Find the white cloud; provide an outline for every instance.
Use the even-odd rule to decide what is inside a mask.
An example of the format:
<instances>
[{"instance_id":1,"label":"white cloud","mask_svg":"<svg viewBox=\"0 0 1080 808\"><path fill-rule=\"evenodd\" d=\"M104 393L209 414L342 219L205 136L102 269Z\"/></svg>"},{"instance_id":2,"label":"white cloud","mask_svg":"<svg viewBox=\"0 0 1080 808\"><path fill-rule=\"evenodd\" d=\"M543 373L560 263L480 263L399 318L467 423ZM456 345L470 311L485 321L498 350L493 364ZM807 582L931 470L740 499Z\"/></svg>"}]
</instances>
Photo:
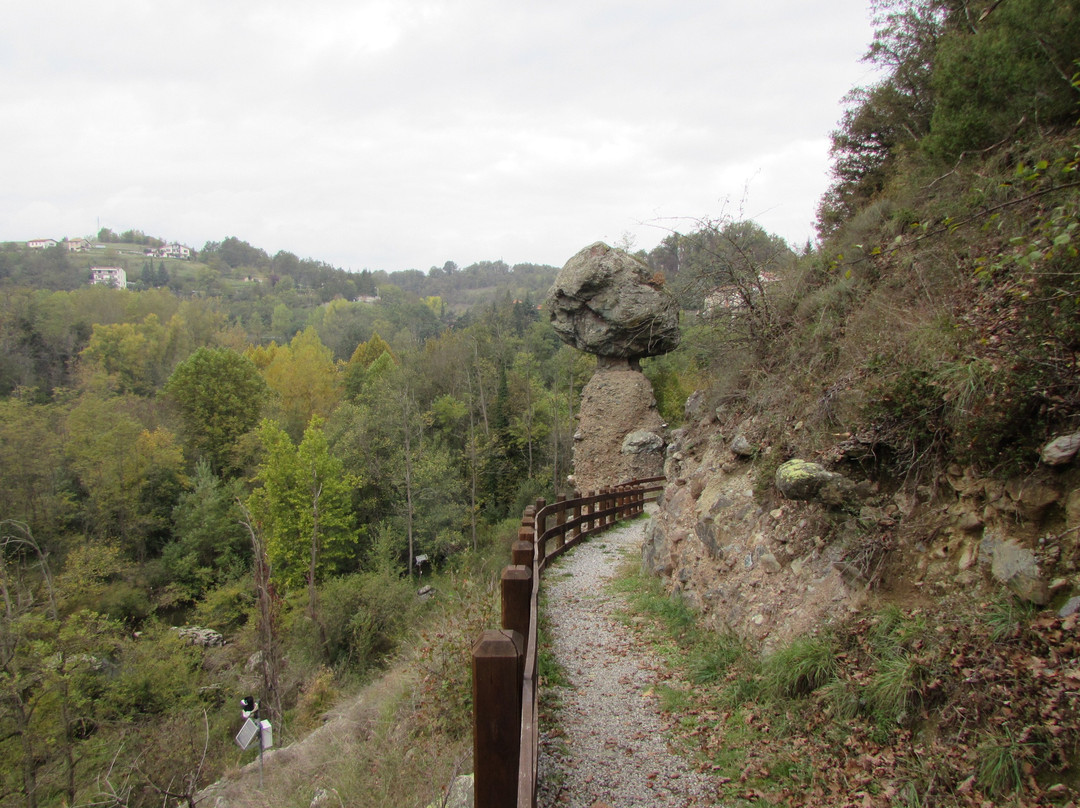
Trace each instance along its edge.
<instances>
[{"instance_id":1,"label":"white cloud","mask_svg":"<svg viewBox=\"0 0 1080 808\"><path fill-rule=\"evenodd\" d=\"M870 36L864 0L842 0L824 6L784 0L738 5L702 0L554 0L532 4L476 0L242 0L170 4L107 0L92 4L45 0L9 10L0 37L0 169L0 241L90 233L100 223L118 229L136 228L193 245L234 234L270 251L284 249L346 267L396 269L498 258L559 264L588 242L633 233L645 249L663 238L665 223L734 212L749 185L744 212L795 243L811 235L815 203L827 185L827 137L840 115L839 99L868 73L858 60Z\"/></svg>"}]
</instances>

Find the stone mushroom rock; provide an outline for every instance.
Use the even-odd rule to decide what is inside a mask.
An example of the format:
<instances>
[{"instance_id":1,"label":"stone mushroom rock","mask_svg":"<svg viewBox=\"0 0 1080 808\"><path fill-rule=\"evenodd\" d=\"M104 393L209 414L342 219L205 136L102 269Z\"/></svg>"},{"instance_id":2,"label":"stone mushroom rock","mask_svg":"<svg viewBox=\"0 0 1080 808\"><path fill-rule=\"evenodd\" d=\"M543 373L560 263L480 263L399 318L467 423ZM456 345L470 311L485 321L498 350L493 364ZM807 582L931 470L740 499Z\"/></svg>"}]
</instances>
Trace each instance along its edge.
<instances>
[{"instance_id":1,"label":"stone mushroom rock","mask_svg":"<svg viewBox=\"0 0 1080 808\"><path fill-rule=\"evenodd\" d=\"M654 277L652 270L643 262L622 250L597 242L574 255L560 271L548 296L548 306L553 327L563 341L582 351L600 356L635 360L643 357L661 355L674 349L679 343L678 317L679 309L677 301Z\"/></svg>"}]
</instances>

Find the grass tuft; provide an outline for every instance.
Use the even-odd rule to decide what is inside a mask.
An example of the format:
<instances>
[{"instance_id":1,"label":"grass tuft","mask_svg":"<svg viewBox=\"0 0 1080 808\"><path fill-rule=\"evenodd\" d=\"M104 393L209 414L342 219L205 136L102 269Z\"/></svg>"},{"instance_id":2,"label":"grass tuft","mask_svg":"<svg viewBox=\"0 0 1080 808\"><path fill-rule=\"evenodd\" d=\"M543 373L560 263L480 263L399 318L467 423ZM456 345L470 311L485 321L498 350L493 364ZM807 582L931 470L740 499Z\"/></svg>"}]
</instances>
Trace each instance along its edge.
<instances>
[{"instance_id":1,"label":"grass tuft","mask_svg":"<svg viewBox=\"0 0 1080 808\"><path fill-rule=\"evenodd\" d=\"M923 664L913 657L904 655L884 660L880 663L867 688L866 699L871 712L878 720L879 724L887 725L891 724L904 725L910 723L922 703L921 686L925 680L927 672Z\"/></svg>"},{"instance_id":2,"label":"grass tuft","mask_svg":"<svg viewBox=\"0 0 1080 808\"><path fill-rule=\"evenodd\" d=\"M805 695L822 686L834 678L838 668L835 639L828 635L801 637L777 651L766 660L764 672L768 689L775 695L781 697L795 697Z\"/></svg>"},{"instance_id":3,"label":"grass tuft","mask_svg":"<svg viewBox=\"0 0 1080 808\"><path fill-rule=\"evenodd\" d=\"M1011 595L1006 595L992 603L985 619L991 630L991 638L995 643L1018 637L1024 625L1028 623L1036 613L1036 607L1032 604L1021 600Z\"/></svg>"}]
</instances>

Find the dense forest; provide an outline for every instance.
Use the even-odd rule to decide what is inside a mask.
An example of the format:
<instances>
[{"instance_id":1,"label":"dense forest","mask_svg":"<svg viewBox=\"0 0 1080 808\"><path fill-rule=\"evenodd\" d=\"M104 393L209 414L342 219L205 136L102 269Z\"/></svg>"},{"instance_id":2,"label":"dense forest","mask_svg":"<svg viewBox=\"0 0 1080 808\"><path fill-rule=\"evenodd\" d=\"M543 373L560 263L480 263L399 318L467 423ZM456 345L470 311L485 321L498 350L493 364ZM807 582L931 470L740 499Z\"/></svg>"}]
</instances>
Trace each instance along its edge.
<instances>
[{"instance_id":1,"label":"dense forest","mask_svg":"<svg viewBox=\"0 0 1080 808\"><path fill-rule=\"evenodd\" d=\"M310 691L363 682L423 615L415 596L420 577L468 572L500 549L525 504L554 493L570 471L575 407L594 360L560 343L541 308L556 268L488 262L418 271L350 273L287 253L268 254L234 236L204 245L191 260L151 258L146 251L165 239L101 230L87 253L9 243L0 246L0 470L7 611L2 629L4 804L77 804L123 783L125 805L156 801L164 792L189 791L224 764L233 712L222 708L244 688L256 691L283 741L315 720ZM644 259L677 282L688 306L701 307L720 233L704 224L700 234L671 236ZM680 419L686 377L660 362L650 369L672 422ZM791 254L782 242L747 223L732 230L770 260ZM210 629L229 641L224 649L193 648L171 628L187 623ZM120 266L129 278L126 290L90 283L90 266ZM182 752L169 740L178 732L190 741Z\"/></svg>"},{"instance_id":2,"label":"dense forest","mask_svg":"<svg viewBox=\"0 0 1080 808\"><path fill-rule=\"evenodd\" d=\"M389 652L416 608L412 577L462 566L491 543L497 525L568 473L573 403L591 365L557 340L536 305L556 271L549 267L509 267L501 262L396 275L345 272L283 253L273 257L233 237L203 247L194 261L145 258L137 240L115 241L101 233L92 256L7 243L0 252L0 386L5 614L1 638L3 804L72 804L87 800L107 770L138 780L141 791L124 799L156 801L179 771L162 760L177 750L167 737L212 736L219 768L233 712L220 710L245 686L256 691L283 739L291 737L298 696L312 680L357 681ZM168 627L190 622L223 633L231 642L213 666ZM126 291L88 283L90 265L125 266L133 282ZM457 312L446 300L479 290L486 298Z\"/></svg>"},{"instance_id":3,"label":"dense forest","mask_svg":"<svg viewBox=\"0 0 1080 808\"><path fill-rule=\"evenodd\" d=\"M5 603L0 630L0 805L150 805L191 796L227 767L248 759L233 746L238 696L254 691L284 741L310 730L338 691L366 680L438 603L415 597L423 577L448 599L491 573L524 504L554 494L570 470L576 403L593 361L558 342L541 307L554 267L494 261L400 272L348 272L283 251L272 256L235 236L205 244L191 261L151 258L145 251L167 240L134 230L99 232L89 253L0 244L0 580ZM751 222L706 219L639 255L682 302L684 341L678 352L645 362L666 420L677 426L688 394L701 387L724 417L755 418L760 439L781 447L774 458L823 450L838 433L871 435L875 470L924 481L957 460L991 473L1029 469L1039 443L1080 418L1080 285L1077 270L1080 8L1071 0L880 0L868 59L881 78L851 92L833 141L834 181L820 203L818 244L793 248ZM423 646L428 676L416 695L430 731L461 735L462 670L440 635ZM127 290L90 285L90 266L121 266L131 282ZM222 634L225 646L193 646L172 628L192 623Z\"/></svg>"}]
</instances>

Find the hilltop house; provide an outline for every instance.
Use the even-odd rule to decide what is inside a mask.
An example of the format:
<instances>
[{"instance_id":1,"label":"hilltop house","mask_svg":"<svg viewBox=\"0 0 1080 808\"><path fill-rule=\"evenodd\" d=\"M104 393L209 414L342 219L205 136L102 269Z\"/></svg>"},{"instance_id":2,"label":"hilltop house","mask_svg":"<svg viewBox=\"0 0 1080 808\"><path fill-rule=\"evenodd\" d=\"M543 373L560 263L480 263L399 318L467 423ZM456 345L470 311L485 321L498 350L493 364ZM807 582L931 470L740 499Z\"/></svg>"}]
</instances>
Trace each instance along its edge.
<instances>
[{"instance_id":1,"label":"hilltop house","mask_svg":"<svg viewBox=\"0 0 1080 808\"><path fill-rule=\"evenodd\" d=\"M91 270L91 284L110 285L120 289L125 289L127 285L126 274L125 269L118 267L93 267Z\"/></svg>"},{"instance_id":2,"label":"hilltop house","mask_svg":"<svg viewBox=\"0 0 1080 808\"><path fill-rule=\"evenodd\" d=\"M48 249L57 246L57 242L55 239L47 238L45 239L37 239L28 241L26 246L30 249Z\"/></svg>"},{"instance_id":3,"label":"hilltop house","mask_svg":"<svg viewBox=\"0 0 1080 808\"><path fill-rule=\"evenodd\" d=\"M704 317L714 317L724 312L735 312L744 308L769 284L777 282L779 278L771 272L759 272L756 283L749 281L744 284L730 284L717 287L707 294L704 300L703 313Z\"/></svg>"},{"instance_id":4,"label":"hilltop house","mask_svg":"<svg viewBox=\"0 0 1080 808\"><path fill-rule=\"evenodd\" d=\"M174 258L184 260L190 260L192 252L190 248L184 245L177 243L169 243L155 250L148 250L147 253L158 258Z\"/></svg>"},{"instance_id":5,"label":"hilltop house","mask_svg":"<svg viewBox=\"0 0 1080 808\"><path fill-rule=\"evenodd\" d=\"M79 237L81 238L67 238L64 242L66 247L69 252L82 252L90 249L91 245L88 239Z\"/></svg>"}]
</instances>

